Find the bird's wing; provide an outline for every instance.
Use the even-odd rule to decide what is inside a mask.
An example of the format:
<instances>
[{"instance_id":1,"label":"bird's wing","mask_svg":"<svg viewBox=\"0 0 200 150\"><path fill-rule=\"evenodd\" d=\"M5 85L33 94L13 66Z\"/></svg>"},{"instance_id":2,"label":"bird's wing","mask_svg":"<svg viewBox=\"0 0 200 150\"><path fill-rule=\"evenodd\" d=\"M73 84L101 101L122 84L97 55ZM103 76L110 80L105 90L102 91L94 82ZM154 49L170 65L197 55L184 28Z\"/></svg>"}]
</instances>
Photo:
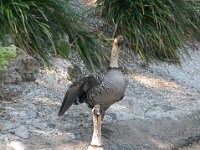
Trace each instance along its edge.
<instances>
[{"instance_id":1,"label":"bird's wing","mask_svg":"<svg viewBox=\"0 0 200 150\"><path fill-rule=\"evenodd\" d=\"M65 112L77 99L79 97L86 93L87 93L87 91L100 84L101 82L101 78L97 76L93 75L89 75L89 76L81 78L74 82L70 87L66 93L63 101L59 111L59 116L64 114Z\"/></svg>"}]
</instances>

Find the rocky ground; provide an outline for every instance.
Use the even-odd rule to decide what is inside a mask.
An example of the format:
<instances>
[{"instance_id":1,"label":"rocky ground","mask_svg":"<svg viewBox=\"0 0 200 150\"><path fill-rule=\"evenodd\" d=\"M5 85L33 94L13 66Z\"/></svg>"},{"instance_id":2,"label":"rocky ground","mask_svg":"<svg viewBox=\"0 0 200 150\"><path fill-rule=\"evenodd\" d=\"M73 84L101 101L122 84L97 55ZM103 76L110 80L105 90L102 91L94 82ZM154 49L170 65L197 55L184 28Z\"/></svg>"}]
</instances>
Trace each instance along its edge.
<instances>
[{"instance_id":1,"label":"rocky ground","mask_svg":"<svg viewBox=\"0 0 200 150\"><path fill-rule=\"evenodd\" d=\"M181 66L159 62L154 62L145 67L137 59L126 64L130 71L126 76L129 82L125 97L122 101L113 105L107 112L103 126L102 133L105 150L171 150L175 149L192 150L200 150L198 143L200 139L200 52L199 50L200 44L197 43L194 51L188 47L191 59L185 56L181 61ZM34 82L22 82L18 84L11 84L4 87L8 91L8 95L0 100L0 150L11 150L14 146L16 150L85 150L90 142L92 134L92 128L91 111L84 105L72 106L62 117L58 117L58 111L65 93L71 83L68 79L68 67L72 65L69 61L59 58L55 58L55 69L49 70L41 67L38 79Z\"/></svg>"},{"instance_id":2,"label":"rocky ground","mask_svg":"<svg viewBox=\"0 0 200 150\"><path fill-rule=\"evenodd\" d=\"M167 150L174 149L178 147L184 147L199 141L200 135L200 66L200 51L194 51L190 50L191 59L186 58L180 66L158 62L150 64L149 67L142 67L138 64L132 63L129 67L133 70L126 76L129 82L128 88L123 101L115 104L109 109L105 117L105 121L103 127L103 141L106 150L119 150L123 149L132 150ZM66 60L55 58L55 68L51 70L41 68L39 78L34 82L24 82L14 85L9 85L5 88L16 95L11 99L4 99L0 101L0 113L1 117L0 128L0 149L4 150L9 146L23 144L27 150L39 150L82 149L86 149L91 140L92 132L92 126L91 113L86 105L72 106L66 114L62 117L58 117L57 113L63 98L65 92L71 83L68 79L67 69L71 64Z\"/></svg>"}]
</instances>

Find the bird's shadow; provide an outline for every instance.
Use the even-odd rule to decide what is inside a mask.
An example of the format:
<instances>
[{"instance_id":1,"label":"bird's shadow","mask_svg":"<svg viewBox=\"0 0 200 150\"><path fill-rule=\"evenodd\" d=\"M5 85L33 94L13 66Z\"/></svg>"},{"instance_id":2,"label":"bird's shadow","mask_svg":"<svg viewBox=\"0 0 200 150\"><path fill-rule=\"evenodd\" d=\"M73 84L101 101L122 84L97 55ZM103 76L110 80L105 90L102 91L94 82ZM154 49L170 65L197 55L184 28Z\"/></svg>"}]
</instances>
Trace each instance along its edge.
<instances>
[{"instance_id":1,"label":"bird's shadow","mask_svg":"<svg viewBox=\"0 0 200 150\"><path fill-rule=\"evenodd\" d=\"M114 132L114 131L110 129L105 126L102 126L102 137L107 138L105 139L110 139L110 137Z\"/></svg>"}]
</instances>

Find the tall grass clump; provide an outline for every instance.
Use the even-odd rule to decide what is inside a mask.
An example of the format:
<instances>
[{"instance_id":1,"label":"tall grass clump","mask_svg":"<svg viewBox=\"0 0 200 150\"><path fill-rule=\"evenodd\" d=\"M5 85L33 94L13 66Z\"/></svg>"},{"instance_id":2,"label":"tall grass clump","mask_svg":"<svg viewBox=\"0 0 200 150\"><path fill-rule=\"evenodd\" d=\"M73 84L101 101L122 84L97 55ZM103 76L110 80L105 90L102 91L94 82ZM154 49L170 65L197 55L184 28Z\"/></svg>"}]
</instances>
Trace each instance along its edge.
<instances>
[{"instance_id":1,"label":"tall grass clump","mask_svg":"<svg viewBox=\"0 0 200 150\"><path fill-rule=\"evenodd\" d=\"M90 68L94 68L94 64L100 66L104 57L104 51L100 42L96 34L89 30L84 24L80 16L77 15L74 10L72 10L67 0L0 0L0 41L2 46L6 46L12 43L18 47L32 54L36 55L45 62L50 63L50 59L52 54L58 54L67 57L69 50L73 47L83 59ZM66 35L69 43L65 41Z\"/></svg>"},{"instance_id":2,"label":"tall grass clump","mask_svg":"<svg viewBox=\"0 0 200 150\"><path fill-rule=\"evenodd\" d=\"M183 46L186 38L193 39L197 39L199 35L199 17L198 13L199 3L198 1L186 0L122 0L97 0L98 7L100 7L102 11L102 16L110 23L114 23L117 28L117 33L123 34L126 38L129 44L143 59L147 61L153 58L157 58L162 60L169 61L178 62L179 58L179 53L176 49Z\"/></svg>"}]
</instances>

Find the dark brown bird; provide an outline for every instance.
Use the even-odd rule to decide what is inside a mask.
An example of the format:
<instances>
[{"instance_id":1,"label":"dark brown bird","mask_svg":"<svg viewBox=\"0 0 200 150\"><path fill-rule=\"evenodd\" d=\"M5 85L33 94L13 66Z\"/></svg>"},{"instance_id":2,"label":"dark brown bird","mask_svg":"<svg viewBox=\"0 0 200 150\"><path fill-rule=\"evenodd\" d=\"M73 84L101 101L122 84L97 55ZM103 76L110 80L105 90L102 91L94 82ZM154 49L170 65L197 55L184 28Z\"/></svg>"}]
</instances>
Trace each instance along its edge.
<instances>
[{"instance_id":1,"label":"dark brown bird","mask_svg":"<svg viewBox=\"0 0 200 150\"><path fill-rule=\"evenodd\" d=\"M117 36L119 37L115 38L113 42L111 56L109 68L106 74L102 76L103 75L90 75L79 79L71 85L67 92L66 93L63 102L59 111L59 116L64 114L67 109L74 103L78 102L82 103L84 102L88 104L88 107L92 108L93 115L94 131L94 132L98 132L97 131L101 133L102 132L97 130L101 130L101 127L95 128L95 127L100 125L99 121L94 121L96 120L100 120L97 118L103 118L104 115L106 110L113 104L123 99L124 95L127 85L127 81L122 73L119 68L118 64L118 60L120 49L123 43L124 43L124 39L123 36ZM93 133L93 136L98 135L100 140L100 138L101 134L98 134ZM100 141L96 140L97 142L96 146L97 145L99 146L98 142L101 143ZM97 112L96 109L97 110L102 113L94 113ZM94 142L91 142L92 145L95 145ZM96 138L93 138L93 141L95 141Z\"/></svg>"},{"instance_id":2,"label":"dark brown bird","mask_svg":"<svg viewBox=\"0 0 200 150\"><path fill-rule=\"evenodd\" d=\"M117 102L123 98L127 86L127 82L124 76L120 70L118 66L118 58L121 45L125 42L123 36L118 36L120 37L115 38L113 43L111 55L110 63L108 71L104 76L100 75L90 75L79 79L72 84L66 93L60 109L59 112L59 116L64 114L67 109L74 103L78 102L82 103L84 102L88 104L88 107L92 108L97 104L99 104L104 113L110 106L116 102Z\"/></svg>"}]
</instances>

